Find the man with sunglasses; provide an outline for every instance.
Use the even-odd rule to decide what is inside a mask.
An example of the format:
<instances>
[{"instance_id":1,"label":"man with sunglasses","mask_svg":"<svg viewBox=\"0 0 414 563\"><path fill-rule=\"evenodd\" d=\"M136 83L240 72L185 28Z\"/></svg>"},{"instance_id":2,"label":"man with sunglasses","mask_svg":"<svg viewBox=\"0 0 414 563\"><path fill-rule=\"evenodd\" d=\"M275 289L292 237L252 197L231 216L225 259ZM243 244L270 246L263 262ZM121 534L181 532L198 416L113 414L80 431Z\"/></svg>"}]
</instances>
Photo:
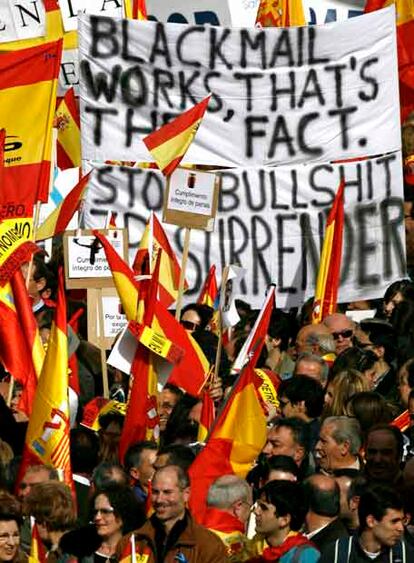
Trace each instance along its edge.
<instances>
[{"instance_id":1,"label":"man with sunglasses","mask_svg":"<svg viewBox=\"0 0 414 563\"><path fill-rule=\"evenodd\" d=\"M335 341L336 353L338 355L346 349L353 347L354 325L353 321L343 314L339 313L335 313L326 317L323 322L325 326L329 329Z\"/></svg>"}]
</instances>

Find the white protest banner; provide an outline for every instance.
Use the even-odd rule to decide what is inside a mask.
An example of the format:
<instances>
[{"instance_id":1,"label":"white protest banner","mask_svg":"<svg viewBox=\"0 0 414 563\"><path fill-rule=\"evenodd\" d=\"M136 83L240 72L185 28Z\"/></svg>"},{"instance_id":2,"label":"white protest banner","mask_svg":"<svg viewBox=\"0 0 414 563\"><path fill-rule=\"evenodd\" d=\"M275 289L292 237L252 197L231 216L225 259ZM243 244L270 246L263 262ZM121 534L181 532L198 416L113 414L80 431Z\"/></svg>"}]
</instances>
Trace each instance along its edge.
<instances>
[{"instance_id":1,"label":"white protest banner","mask_svg":"<svg viewBox=\"0 0 414 563\"><path fill-rule=\"evenodd\" d=\"M0 2L0 43L10 42L13 41L45 36L45 10L42 0L9 0Z\"/></svg>"},{"instance_id":2,"label":"white protest banner","mask_svg":"<svg viewBox=\"0 0 414 563\"><path fill-rule=\"evenodd\" d=\"M345 179L345 224L342 281L339 298L343 301L375 298L383 295L386 287L393 281L405 275L405 235L403 225L402 165L400 153L392 153L378 158L344 164L316 164L305 166L283 166L272 169L259 168L226 170L222 172L222 184L214 234L193 230L187 270L191 289L187 294L191 300L197 296L211 264L216 263L218 270L231 262L248 270L240 285L241 293L247 301L260 308L266 286L273 281L277 286L277 306L296 306L313 294L326 217L341 179ZM103 227L107 210L118 211L117 221L128 229L130 248L129 257L132 262L151 208L161 215L165 185L165 179L159 171L103 165L95 172L89 183L85 210L86 226L91 227ZM180 255L183 248L184 232L169 225L164 225L175 251Z\"/></svg>"},{"instance_id":3,"label":"white protest banner","mask_svg":"<svg viewBox=\"0 0 414 563\"><path fill-rule=\"evenodd\" d=\"M100 14L117 17L122 17L123 13L122 0L87 0L87 2L84 0L59 0L59 4L62 15L63 24L65 32L77 29L78 25L78 12L93 14Z\"/></svg>"},{"instance_id":4,"label":"white protest banner","mask_svg":"<svg viewBox=\"0 0 414 563\"><path fill-rule=\"evenodd\" d=\"M150 156L141 138L161 125L164 120L187 109L211 92L212 99L194 140L184 158L186 162L215 165L262 166L293 162L325 161L377 154L399 149L400 141L394 7L338 23L306 27L251 29L232 29L210 26L192 26L123 20L84 15L80 19L80 81L83 159L102 161L109 160L149 161Z\"/></svg>"}]
</instances>

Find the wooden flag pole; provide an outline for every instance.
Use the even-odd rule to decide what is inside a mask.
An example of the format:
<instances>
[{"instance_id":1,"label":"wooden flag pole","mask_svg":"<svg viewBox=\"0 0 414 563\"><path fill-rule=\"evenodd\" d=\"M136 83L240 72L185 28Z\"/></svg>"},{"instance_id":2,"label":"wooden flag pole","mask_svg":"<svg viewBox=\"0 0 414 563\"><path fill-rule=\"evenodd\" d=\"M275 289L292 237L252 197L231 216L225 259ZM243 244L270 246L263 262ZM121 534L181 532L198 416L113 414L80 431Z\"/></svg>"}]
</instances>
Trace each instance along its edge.
<instances>
[{"instance_id":1,"label":"wooden flag pole","mask_svg":"<svg viewBox=\"0 0 414 563\"><path fill-rule=\"evenodd\" d=\"M103 300L102 289L98 289L98 316L99 338L99 344L101 360L102 377L103 387L103 395L105 398L109 398L109 390L108 373L106 360L105 345L104 327L103 308Z\"/></svg>"},{"instance_id":2,"label":"wooden flag pole","mask_svg":"<svg viewBox=\"0 0 414 563\"><path fill-rule=\"evenodd\" d=\"M191 229L186 227L185 230L185 234L183 251L178 291L175 318L179 321L182 307L182 298L184 290L186 267L188 258L190 239Z\"/></svg>"}]
</instances>

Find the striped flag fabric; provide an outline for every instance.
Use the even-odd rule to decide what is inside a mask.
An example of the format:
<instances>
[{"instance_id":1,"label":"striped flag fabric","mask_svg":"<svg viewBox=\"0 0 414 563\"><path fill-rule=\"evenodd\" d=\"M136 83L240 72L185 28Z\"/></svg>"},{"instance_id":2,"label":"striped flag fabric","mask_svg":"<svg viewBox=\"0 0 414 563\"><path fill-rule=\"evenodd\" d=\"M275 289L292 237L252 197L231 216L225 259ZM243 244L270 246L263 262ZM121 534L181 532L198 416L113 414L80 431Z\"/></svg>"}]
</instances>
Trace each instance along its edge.
<instances>
[{"instance_id":1,"label":"striped flag fabric","mask_svg":"<svg viewBox=\"0 0 414 563\"><path fill-rule=\"evenodd\" d=\"M207 390L204 390L202 394L202 405L199 424L198 432L197 441L204 443L206 441L207 437L215 419L215 409L214 402L210 396Z\"/></svg>"},{"instance_id":2,"label":"striped flag fabric","mask_svg":"<svg viewBox=\"0 0 414 563\"><path fill-rule=\"evenodd\" d=\"M399 85L401 116L401 121L404 122L412 111L414 111L414 3L410 0L367 0L365 6L364 12L368 13L394 4L396 9L397 41L398 62L399 76Z\"/></svg>"},{"instance_id":3,"label":"striped flag fabric","mask_svg":"<svg viewBox=\"0 0 414 563\"><path fill-rule=\"evenodd\" d=\"M36 241L41 241L59 234L63 233L66 229L73 215L78 208L80 203L84 196L86 191L91 172L82 177L78 183L69 193L66 197L53 211L38 228L36 232Z\"/></svg>"},{"instance_id":4,"label":"striped flag fabric","mask_svg":"<svg viewBox=\"0 0 414 563\"><path fill-rule=\"evenodd\" d=\"M256 19L256 25L260 25L262 27L279 27L302 26L307 25L303 7L302 0L260 0L259 6Z\"/></svg>"},{"instance_id":5,"label":"striped flag fabric","mask_svg":"<svg viewBox=\"0 0 414 563\"><path fill-rule=\"evenodd\" d=\"M163 357L167 358L171 351L171 358L175 362L168 381L184 389L193 396L199 396L210 368L209 363L201 348L195 340L157 298L154 305L154 314L152 319L151 328L157 341L150 340L148 347L162 355L162 350L166 350ZM96 231L92 231L103 245L118 294L128 320L143 324L144 313L139 305L144 300L139 297L143 282L137 282L134 278L134 273L126 263L117 253L105 236ZM172 343L175 347L173 351L164 344Z\"/></svg>"},{"instance_id":6,"label":"striped flag fabric","mask_svg":"<svg viewBox=\"0 0 414 563\"><path fill-rule=\"evenodd\" d=\"M245 341L237 357L232 366L232 370L239 373L248 360L254 369L260 356L262 350L275 303L275 286L270 286L261 310L249 335Z\"/></svg>"},{"instance_id":7,"label":"striped flag fabric","mask_svg":"<svg viewBox=\"0 0 414 563\"><path fill-rule=\"evenodd\" d=\"M225 474L233 474L245 478L266 442L266 420L257 389L260 383L252 367L249 363L243 370L235 384L223 408L216 419L204 449L199 453L190 468L189 473L192 485L190 499L190 511L199 524L203 524L206 510L206 500L209 487L214 480Z\"/></svg>"},{"instance_id":8,"label":"striped flag fabric","mask_svg":"<svg viewBox=\"0 0 414 563\"><path fill-rule=\"evenodd\" d=\"M57 80L59 74L63 40L59 40L34 47L0 54L0 122L7 132L6 146L7 156L5 164L3 193L1 199L13 197L12 201L16 200L16 193L27 208L28 213L32 213L33 204L37 200L47 202L50 174L52 143L52 129L57 90Z\"/></svg>"},{"instance_id":9,"label":"striped flag fabric","mask_svg":"<svg viewBox=\"0 0 414 563\"><path fill-rule=\"evenodd\" d=\"M170 176L180 163L194 138L209 103L211 94L190 109L181 114L173 120L142 139L144 143L156 162L158 166L165 176Z\"/></svg>"},{"instance_id":10,"label":"striped flag fabric","mask_svg":"<svg viewBox=\"0 0 414 563\"><path fill-rule=\"evenodd\" d=\"M33 361L32 350L29 346L28 340L23 328L15 302L12 287L10 281L3 287L0 286L0 361L4 367L12 376L17 381L22 385L23 389L22 395L19 407L27 416L30 416L37 383L37 376ZM35 338L40 340L38 332Z\"/></svg>"},{"instance_id":11,"label":"striped flag fabric","mask_svg":"<svg viewBox=\"0 0 414 563\"><path fill-rule=\"evenodd\" d=\"M48 347L41 374L37 387L31 416L28 425L22 463L23 467L35 464L46 464L51 465L61 473L64 482L72 487L72 478L70 462L69 434L70 430L68 395L68 347L67 336L66 303L64 289L63 271L61 269L59 273L57 301L55 315L48 343Z\"/></svg>"},{"instance_id":12,"label":"striped flag fabric","mask_svg":"<svg viewBox=\"0 0 414 563\"><path fill-rule=\"evenodd\" d=\"M31 538L30 551L28 559L29 563L46 563L47 559L47 555L46 550L40 536L37 524L31 516L32 523L31 521Z\"/></svg>"},{"instance_id":13,"label":"striped flag fabric","mask_svg":"<svg viewBox=\"0 0 414 563\"><path fill-rule=\"evenodd\" d=\"M64 170L70 168L81 167L81 148L80 119L79 110L76 101L73 86L65 94L58 104L55 116L55 125L58 129L57 148L57 164L59 169Z\"/></svg>"},{"instance_id":14,"label":"striped flag fabric","mask_svg":"<svg viewBox=\"0 0 414 563\"><path fill-rule=\"evenodd\" d=\"M317 279L312 315L312 324L320 323L326 316L335 312L337 304L337 297L340 281L340 272L342 257L342 248L344 224L344 180L340 184L327 220Z\"/></svg>"},{"instance_id":15,"label":"striped flag fabric","mask_svg":"<svg viewBox=\"0 0 414 563\"><path fill-rule=\"evenodd\" d=\"M218 299L219 295L216 277L216 266L213 264L210 268L201 290L198 298L196 303L207 305L217 310L218 303Z\"/></svg>"},{"instance_id":16,"label":"striped flag fabric","mask_svg":"<svg viewBox=\"0 0 414 563\"><path fill-rule=\"evenodd\" d=\"M141 239L134 262L132 267L135 273L139 275L150 273L153 269L158 251L161 251L161 258L159 280L159 299L164 306L168 308L176 301L178 294L178 288L181 270L180 264L161 223L153 212L151 212ZM184 290L188 289L188 284L185 280Z\"/></svg>"},{"instance_id":17,"label":"striped flag fabric","mask_svg":"<svg viewBox=\"0 0 414 563\"><path fill-rule=\"evenodd\" d=\"M153 357L152 352L141 344L138 344L131 370L133 381L127 408L125 420L120 441L120 459L122 460L129 446L138 441L147 440L158 441L159 435L159 429L157 377L153 364ZM145 299L145 304L143 324L149 326L153 323L154 307L157 295L160 260L160 255L158 254L154 271L150 280L146 280L142 283L147 286L144 293L140 295L140 299Z\"/></svg>"},{"instance_id":18,"label":"striped flag fabric","mask_svg":"<svg viewBox=\"0 0 414 563\"><path fill-rule=\"evenodd\" d=\"M147 18L146 0L124 0L124 9L125 17L129 19L135 19L145 21L149 18Z\"/></svg>"}]
</instances>

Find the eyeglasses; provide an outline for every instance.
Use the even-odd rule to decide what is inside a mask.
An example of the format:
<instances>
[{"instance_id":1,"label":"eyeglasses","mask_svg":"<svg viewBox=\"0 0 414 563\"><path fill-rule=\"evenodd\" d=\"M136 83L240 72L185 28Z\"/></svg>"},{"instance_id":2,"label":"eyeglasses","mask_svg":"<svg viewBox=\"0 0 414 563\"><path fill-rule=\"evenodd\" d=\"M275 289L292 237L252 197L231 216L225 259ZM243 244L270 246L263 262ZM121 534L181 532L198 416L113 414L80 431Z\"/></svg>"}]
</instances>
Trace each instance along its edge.
<instances>
[{"instance_id":1,"label":"eyeglasses","mask_svg":"<svg viewBox=\"0 0 414 563\"><path fill-rule=\"evenodd\" d=\"M5 543L8 541L16 542L20 542L20 534L16 532L17 533L10 534L12 533L1 533L0 536L0 543Z\"/></svg>"},{"instance_id":2,"label":"eyeglasses","mask_svg":"<svg viewBox=\"0 0 414 563\"><path fill-rule=\"evenodd\" d=\"M110 507L108 508L102 508L94 509L92 512L93 516L98 516L96 515L100 514L104 516L109 516L109 515L114 513L114 508Z\"/></svg>"},{"instance_id":3,"label":"eyeglasses","mask_svg":"<svg viewBox=\"0 0 414 563\"><path fill-rule=\"evenodd\" d=\"M352 329L349 329L338 332L333 332L332 335L334 339L334 340L338 340L340 337L345 338L351 338L353 335L353 331Z\"/></svg>"},{"instance_id":4,"label":"eyeglasses","mask_svg":"<svg viewBox=\"0 0 414 563\"><path fill-rule=\"evenodd\" d=\"M194 331L195 330L200 326L198 325L200 324L185 320L181 320L180 323L186 330Z\"/></svg>"}]
</instances>

